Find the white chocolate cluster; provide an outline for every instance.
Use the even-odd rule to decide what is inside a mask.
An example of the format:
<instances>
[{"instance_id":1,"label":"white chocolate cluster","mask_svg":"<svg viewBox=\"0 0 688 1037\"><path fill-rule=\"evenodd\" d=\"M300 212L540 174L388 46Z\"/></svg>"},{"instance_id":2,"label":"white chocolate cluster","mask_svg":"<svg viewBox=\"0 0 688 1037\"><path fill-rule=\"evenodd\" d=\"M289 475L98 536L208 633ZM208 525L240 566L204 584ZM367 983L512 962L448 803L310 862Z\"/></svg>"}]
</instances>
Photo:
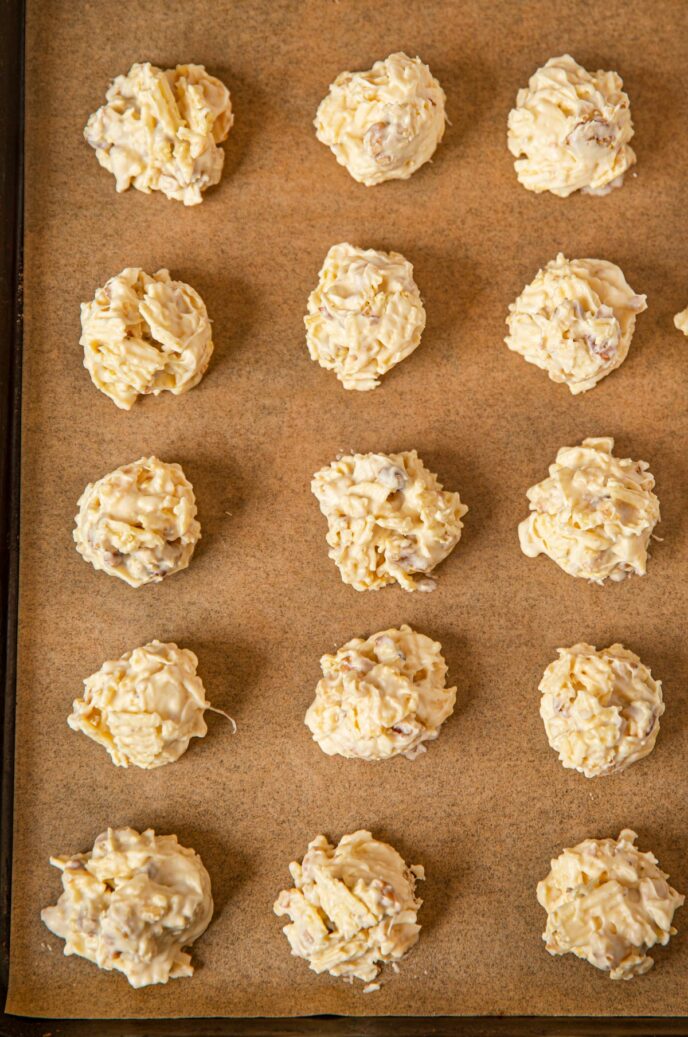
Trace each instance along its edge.
<instances>
[{"instance_id":1,"label":"white chocolate cluster","mask_svg":"<svg viewBox=\"0 0 688 1037\"><path fill-rule=\"evenodd\" d=\"M219 146L227 137L233 121L229 91L220 80L208 74L202 65L179 65L174 69L162 70L148 63L135 63L127 74L116 77L106 94L106 103L90 116L84 131L85 139L95 150L99 163L115 176L117 192L124 192L131 186L145 193L157 190L189 206L201 203L204 189L219 182L224 162L224 152Z\"/></svg>"},{"instance_id":2,"label":"white chocolate cluster","mask_svg":"<svg viewBox=\"0 0 688 1037\"><path fill-rule=\"evenodd\" d=\"M420 929L416 916L422 902L415 894L416 880L424 878L423 868L418 865L408 867L396 850L389 845L374 839L369 831L358 831L344 836L335 848L324 835L317 836L310 844L301 864L292 861L289 868L295 887L282 891L274 905L274 912L291 920L283 929L294 955L307 960L312 971L365 981L370 991L379 987L374 982L382 964L399 961L417 941Z\"/></svg>"},{"instance_id":3,"label":"white chocolate cluster","mask_svg":"<svg viewBox=\"0 0 688 1037\"><path fill-rule=\"evenodd\" d=\"M653 491L655 482L646 462L615 458L612 453L614 441L611 437L585 439L580 446L561 448L546 479L526 491L532 513L518 525L521 550L529 557L545 554L570 575L601 584L608 580L619 582L631 574L645 575L649 540L660 517L659 501Z\"/></svg>"},{"instance_id":4,"label":"white chocolate cluster","mask_svg":"<svg viewBox=\"0 0 688 1037\"><path fill-rule=\"evenodd\" d=\"M677 329L683 332L684 335L688 335L688 307L674 316L674 324Z\"/></svg>"},{"instance_id":5,"label":"white chocolate cluster","mask_svg":"<svg viewBox=\"0 0 688 1037\"><path fill-rule=\"evenodd\" d=\"M655 964L647 952L657 944L666 945L677 930L672 926L673 913L683 905L685 898L670 886L654 855L649 852L640 852L635 845L636 833L625 828L616 839L587 839L552 860L550 874L537 885L537 899L548 915L544 938L548 952L553 955L572 953L609 974L609 978L627 980L647 972Z\"/></svg>"},{"instance_id":6,"label":"white chocolate cluster","mask_svg":"<svg viewBox=\"0 0 688 1037\"><path fill-rule=\"evenodd\" d=\"M456 492L444 491L436 476L425 467L414 450L395 454L360 454L343 456L316 473L310 486L328 523L329 555L338 567L343 581L358 590L375 590L396 582L407 591L435 589L435 581L428 575L454 548L461 536L462 518L468 510Z\"/></svg>"},{"instance_id":7,"label":"white chocolate cluster","mask_svg":"<svg viewBox=\"0 0 688 1037\"><path fill-rule=\"evenodd\" d=\"M318 140L330 147L339 164L343 165L354 179L368 186L392 179L407 179L433 155L444 134L445 126L445 93L427 66L417 57L413 59L401 52L376 62L370 70L355 73L343 72L334 81L318 109L314 123Z\"/></svg>"},{"instance_id":8,"label":"white chocolate cluster","mask_svg":"<svg viewBox=\"0 0 688 1037\"><path fill-rule=\"evenodd\" d=\"M172 281L168 269L160 269L152 277L139 268L127 268L98 289L92 301L81 305L81 344L84 348L84 364L95 386L106 395L121 409L129 410L141 394L159 395L163 390L179 395L196 386L207 369L213 350L211 325L204 302L193 288L181 281Z\"/></svg>"},{"instance_id":9,"label":"white chocolate cluster","mask_svg":"<svg viewBox=\"0 0 688 1037\"><path fill-rule=\"evenodd\" d=\"M456 687L445 687L447 668L438 643L404 625L371 635L368 639L354 638L333 654L321 657L323 677L318 683L314 700L306 713L305 722L319 746L326 754L368 760L384 760L401 754L411 760L426 750L424 742L437 738L441 725L452 714L456 698Z\"/></svg>"},{"instance_id":10,"label":"white chocolate cluster","mask_svg":"<svg viewBox=\"0 0 688 1037\"><path fill-rule=\"evenodd\" d=\"M124 654L119 659L106 661L99 670L84 681L83 697L74 700L68 723L73 730L80 731L105 748L116 766L151 769L176 761L187 749L191 738L204 736L207 731L204 715L206 709L212 709L206 698L202 681L196 672L198 660L193 651L178 648L176 644L153 641Z\"/></svg>"},{"instance_id":11,"label":"white chocolate cluster","mask_svg":"<svg viewBox=\"0 0 688 1037\"><path fill-rule=\"evenodd\" d=\"M539 685L541 695L540 710L550 746L557 752L564 767L575 769L590 778L623 770L649 754L654 747L660 728L659 720L665 709L660 681L654 680L650 671L633 652L618 643L599 650L585 642L557 650L559 658L548 666Z\"/></svg>"},{"instance_id":12,"label":"white chocolate cluster","mask_svg":"<svg viewBox=\"0 0 688 1037\"><path fill-rule=\"evenodd\" d=\"M603 378L621 365L628 353L637 315L646 309L646 297L635 293L628 284L620 268L611 262L595 259L568 260L561 254L545 266L509 308L507 346L533 364L547 371L551 381L566 384L573 395L592 389Z\"/></svg>"},{"instance_id":13,"label":"white chocolate cluster","mask_svg":"<svg viewBox=\"0 0 688 1037\"><path fill-rule=\"evenodd\" d=\"M318 285L310 295L305 321L307 346L312 359L328 370L333 370L346 389L365 391L378 387L380 377L414 351L419 344L426 320L422 299L414 280L412 264L399 254L356 248L346 242L330 247L320 272Z\"/></svg>"},{"instance_id":14,"label":"white chocolate cluster","mask_svg":"<svg viewBox=\"0 0 688 1037\"><path fill-rule=\"evenodd\" d=\"M56 904L41 911L42 922L56 935L65 940L64 955L80 955L106 971L117 970L124 974L133 988L137 988L193 975L191 956L185 952L207 928L213 912L210 878L200 858L193 850L179 845L176 835L157 836L150 828L141 834L130 828L107 830L96 838L92 851L50 858L51 864L60 869L64 891Z\"/></svg>"},{"instance_id":15,"label":"white chocolate cluster","mask_svg":"<svg viewBox=\"0 0 688 1037\"><path fill-rule=\"evenodd\" d=\"M134 587L156 582L187 567L201 535L193 489L178 464L168 464L151 455L120 467L86 487L78 502L79 510L73 535L78 552L97 569L118 577Z\"/></svg>"},{"instance_id":16,"label":"white chocolate cluster","mask_svg":"<svg viewBox=\"0 0 688 1037\"><path fill-rule=\"evenodd\" d=\"M514 157L517 177L526 188L535 192L549 191L562 198L577 190L601 196L622 183L625 172L635 163L635 155L629 144L634 132L630 112L630 103L618 74L611 71L589 72L568 55L551 59L530 78L528 87L520 90L508 120L508 147Z\"/></svg>"}]
</instances>

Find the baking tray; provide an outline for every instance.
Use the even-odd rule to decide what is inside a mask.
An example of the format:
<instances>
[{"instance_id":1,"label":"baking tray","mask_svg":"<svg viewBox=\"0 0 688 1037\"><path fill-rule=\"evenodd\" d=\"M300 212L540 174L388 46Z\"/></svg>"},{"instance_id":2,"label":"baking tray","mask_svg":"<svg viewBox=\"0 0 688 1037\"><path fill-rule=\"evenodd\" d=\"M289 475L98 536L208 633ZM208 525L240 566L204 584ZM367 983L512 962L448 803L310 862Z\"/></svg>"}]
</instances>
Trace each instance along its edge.
<instances>
[{"instance_id":1,"label":"baking tray","mask_svg":"<svg viewBox=\"0 0 688 1037\"><path fill-rule=\"evenodd\" d=\"M2 554L4 707L3 722L3 773L1 830L2 930L2 1001L6 992L9 957L9 926L14 720L15 645L18 613L17 584L18 563L22 314L22 212L23 54L24 4L2 0L4 34L2 38L2 183L3 241L2 264L2 376ZM277 1019L63 1019L35 1019L4 1015L2 1032L9 1035L30 1034L306 1034L460 1034L601 1034L605 1033L688 1034L688 1024L685 1019L596 1016L581 1019L569 1014L561 1018L517 1016L503 1017L337 1017L330 1015ZM500 10L505 16L519 7L526 19L538 14L538 4L475 4L470 5L470 24L484 11L498 30ZM638 47L645 42L634 23L641 5L630 5L626 30ZM682 13L683 5L667 3L656 7L658 24ZM581 10L581 5L560 4L558 10L564 20ZM295 4L275 4L275 9L288 15ZM366 4L351 4L358 17L366 15ZM464 5L448 4L445 8L455 14ZM403 609L403 601L389 604L390 611ZM202 14L204 4L190 4L189 8ZM527 206L530 202L517 192L515 200ZM78 3L71 8L78 15Z\"/></svg>"}]
</instances>

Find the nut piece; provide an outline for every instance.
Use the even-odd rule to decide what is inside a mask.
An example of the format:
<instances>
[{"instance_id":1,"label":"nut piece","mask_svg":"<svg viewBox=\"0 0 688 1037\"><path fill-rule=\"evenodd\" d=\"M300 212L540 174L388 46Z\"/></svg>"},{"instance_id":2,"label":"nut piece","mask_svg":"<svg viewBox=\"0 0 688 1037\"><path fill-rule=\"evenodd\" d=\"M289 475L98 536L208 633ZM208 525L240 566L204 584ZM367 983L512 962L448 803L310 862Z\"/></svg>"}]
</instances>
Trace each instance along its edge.
<instances>
[{"instance_id":1,"label":"nut piece","mask_svg":"<svg viewBox=\"0 0 688 1037\"><path fill-rule=\"evenodd\" d=\"M609 978L629 980L648 971L655 963L646 952L657 944L666 945L677 930L671 925L674 913L686 899L667 883L668 875L659 869L657 860L651 852L640 852L634 844L637 836L633 830L624 829L617 839L587 839L551 861L551 873L537 885L537 899L548 915L544 939L550 955L561 955L570 952L609 974Z\"/></svg>"},{"instance_id":2,"label":"nut piece","mask_svg":"<svg viewBox=\"0 0 688 1037\"><path fill-rule=\"evenodd\" d=\"M321 834L310 843L302 863L292 862L289 867L295 887L282 891L274 905L275 915L287 915L292 920L283 930L292 948L292 954L307 960L313 972L360 979L370 985L364 991L379 989L374 981L383 963L399 961L417 941L421 927L417 922L417 914L422 902L415 894L416 880L424 878L424 869L418 865L408 867L394 848L374 839L368 831L362 830L343 836L336 848Z\"/></svg>"},{"instance_id":3,"label":"nut piece","mask_svg":"<svg viewBox=\"0 0 688 1037\"><path fill-rule=\"evenodd\" d=\"M436 476L425 467L414 450L397 454L361 454L344 456L314 474L311 488L328 522L327 542L330 546L329 554L339 569L343 581L358 590L376 590L397 581L406 591L431 591L436 584L428 575L453 549L459 540L463 526L461 520L468 510L457 493L444 491ZM422 574L422 579L414 579L415 574Z\"/></svg>"},{"instance_id":4,"label":"nut piece","mask_svg":"<svg viewBox=\"0 0 688 1037\"><path fill-rule=\"evenodd\" d=\"M178 396L198 384L206 370L213 351L211 326L205 305L196 291L184 282L172 280L168 270L162 268L151 277L139 268L127 268L98 289L92 302L81 304L82 335L80 341L84 348L84 363L95 386L108 396L119 408L129 410L141 394L158 395L165 390Z\"/></svg>"},{"instance_id":5,"label":"nut piece","mask_svg":"<svg viewBox=\"0 0 688 1037\"><path fill-rule=\"evenodd\" d=\"M330 147L340 165L344 165L354 179L369 186L391 179L407 179L433 155L444 134L445 126L445 93L427 66L417 57L413 59L400 52L376 62L370 70L355 73L343 72L334 81L318 109L314 123L318 140Z\"/></svg>"},{"instance_id":6,"label":"nut piece","mask_svg":"<svg viewBox=\"0 0 688 1037\"><path fill-rule=\"evenodd\" d=\"M324 655L321 659L323 677L318 683L314 700L306 713L305 722L323 751L327 754L369 760L384 760L401 754L411 760L425 751L424 742L437 738L442 724L453 711L456 698L456 687L445 688L447 668L439 643L404 625L371 635L367 640L356 638L343 645L334 655Z\"/></svg>"},{"instance_id":7,"label":"nut piece","mask_svg":"<svg viewBox=\"0 0 688 1037\"><path fill-rule=\"evenodd\" d=\"M650 671L635 654L617 643L599 651L585 642L558 650L559 658L547 667L539 687L541 694L540 710L550 746L557 752L564 767L575 769L589 778L621 771L649 754L654 747L660 728L659 720L665 709L660 682L653 679Z\"/></svg>"},{"instance_id":8,"label":"nut piece","mask_svg":"<svg viewBox=\"0 0 688 1037\"><path fill-rule=\"evenodd\" d=\"M425 310L413 276L413 266L401 254L360 249L343 242L330 248L319 275L319 283L308 299L308 313L305 319L307 345L311 358L327 369L333 370L346 389L368 391L379 385L379 378L415 350L419 344L426 320Z\"/></svg>"},{"instance_id":9,"label":"nut piece","mask_svg":"<svg viewBox=\"0 0 688 1037\"><path fill-rule=\"evenodd\" d=\"M83 698L76 698L68 723L73 730L80 731L106 748L115 766L133 765L145 769L152 769L175 761L185 753L192 737L203 737L208 730L203 716L206 709L214 709L206 699L203 683L196 672L198 659L192 651L155 640L124 654L120 659L106 661L96 673L85 679Z\"/></svg>"},{"instance_id":10,"label":"nut piece","mask_svg":"<svg viewBox=\"0 0 688 1037\"><path fill-rule=\"evenodd\" d=\"M179 65L174 69L162 70L148 63L135 63L127 74L116 77L106 94L106 103L89 117L84 133L85 140L95 149L99 163L115 176L117 192L123 192L132 186L145 193L160 189L168 198L179 200L188 206L200 204L204 189L220 182L225 153L218 145L225 140L234 121L229 92L220 80L208 74L202 65Z\"/></svg>"},{"instance_id":11,"label":"nut piece","mask_svg":"<svg viewBox=\"0 0 688 1037\"><path fill-rule=\"evenodd\" d=\"M64 891L56 904L41 911L41 919L54 934L65 940L64 955L76 954L93 962L106 971L118 970L126 976L132 987L138 988L192 975L191 956L182 949L190 947L207 928L213 912L210 878L200 858L193 850L179 845L176 835L156 836L151 828L140 834L131 828L109 829L96 838L92 851L50 858L50 863L61 870Z\"/></svg>"},{"instance_id":12,"label":"nut piece","mask_svg":"<svg viewBox=\"0 0 688 1037\"><path fill-rule=\"evenodd\" d=\"M88 484L78 502L79 510L73 535L78 552L97 569L118 577L134 587L156 582L187 567L201 535L193 489L178 464L168 464L151 455L120 467L94 483Z\"/></svg>"},{"instance_id":13,"label":"nut piece","mask_svg":"<svg viewBox=\"0 0 688 1037\"><path fill-rule=\"evenodd\" d=\"M619 267L609 261L593 259L567 260L561 253L547 265L509 308L507 346L533 364L547 371L552 381L566 384L573 395L592 389L603 378L621 365L628 353L635 325L636 315L647 309L645 296L633 292Z\"/></svg>"},{"instance_id":14,"label":"nut piece","mask_svg":"<svg viewBox=\"0 0 688 1037\"><path fill-rule=\"evenodd\" d=\"M630 574L645 575L649 541L660 514L659 500L653 492L655 482L646 462L615 458L612 454L614 440L610 437L584 439L580 446L560 448L555 463L549 467L549 477L526 491L532 513L518 525L521 550L529 557L545 554L570 575L602 585L607 579L618 583Z\"/></svg>"},{"instance_id":15,"label":"nut piece","mask_svg":"<svg viewBox=\"0 0 688 1037\"><path fill-rule=\"evenodd\" d=\"M508 147L515 159L516 176L526 188L538 193L547 191L564 198L577 189L593 195L603 195L622 184L625 172L635 163L636 157L629 144L633 131L628 95L624 93L622 79L613 71L589 72L568 55L551 59L530 78L528 87L520 90L508 120Z\"/></svg>"}]
</instances>

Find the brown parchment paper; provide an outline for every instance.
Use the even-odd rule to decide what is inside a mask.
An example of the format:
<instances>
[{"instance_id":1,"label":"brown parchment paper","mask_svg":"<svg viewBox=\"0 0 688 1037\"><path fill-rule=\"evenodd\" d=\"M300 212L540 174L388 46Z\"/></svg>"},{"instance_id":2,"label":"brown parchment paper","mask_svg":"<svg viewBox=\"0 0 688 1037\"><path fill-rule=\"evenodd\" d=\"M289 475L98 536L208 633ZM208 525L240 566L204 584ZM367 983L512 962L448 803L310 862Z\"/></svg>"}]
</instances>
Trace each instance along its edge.
<instances>
[{"instance_id":1,"label":"brown parchment paper","mask_svg":"<svg viewBox=\"0 0 688 1037\"><path fill-rule=\"evenodd\" d=\"M304 0L298 2L29 0L22 554L10 1011L34 1015L111 1016L488 1013L662 1015L688 1013L688 908L677 914L679 932L646 977L619 984L572 957L550 959L540 939L545 919L534 890L563 846L633 826L681 891L688 892L686 578L686 344L671 316L688 302L688 244L685 232L688 96L685 59L688 7L680 2L480 3ZM41 925L38 912L61 891L49 854L86 849L107 825L154 826L198 850L210 872L218 910L208 931L193 949L195 977L135 992L122 976L62 955L62 944ZM289 879L287 866L321 830L334 838L365 826L427 869L420 943L376 994L312 972L290 953L271 903ZM360 595L342 583L325 547L325 523L309 490L310 474L341 451L414 449L470 507L461 544L441 568L436 593L409 595L397 588ZM222 182L197 209L133 191L120 196L80 136L87 116L102 102L109 80L136 60L203 63L229 85L236 113ZM326 757L311 740L302 719L319 675L318 656L351 638L403 621L441 640L459 694L456 712L424 757L372 765ZM601 433L616 436L618 454L648 460L656 477L663 518L647 577L600 589L566 576L546 559L528 560L520 553L515 527L527 511L525 490L544 476L558 448ZM203 384L184 398L144 399L127 415L94 389L81 364L79 304L110 276L129 265L169 268L200 291L214 320L216 352ZM623 75L636 126L637 172L607 198L534 196L518 185L505 141L507 115L518 89L545 59L568 50L591 69L612 67ZM196 650L210 700L237 718L238 734L212 715L209 734L173 766L150 772L116 770L103 750L67 728L66 717L83 678L109 659L155 636ZM413 263L429 316L421 347L371 394L350 393L307 358L301 318L328 246L341 240L403 252ZM614 260L648 301L623 368L578 399L506 349L502 341L507 304L557 251ZM582 639L603 646L619 639L635 650L663 682L667 707L656 752L625 775L592 781L563 770L547 743L538 711L538 680L558 647ZM406 182L367 188L354 182L313 135L312 117L332 78L401 48L426 60L445 88L452 123L433 163ZM189 570L138 592L84 564L70 538L77 500L86 482L149 451L182 464L196 491L204 536Z\"/></svg>"}]
</instances>

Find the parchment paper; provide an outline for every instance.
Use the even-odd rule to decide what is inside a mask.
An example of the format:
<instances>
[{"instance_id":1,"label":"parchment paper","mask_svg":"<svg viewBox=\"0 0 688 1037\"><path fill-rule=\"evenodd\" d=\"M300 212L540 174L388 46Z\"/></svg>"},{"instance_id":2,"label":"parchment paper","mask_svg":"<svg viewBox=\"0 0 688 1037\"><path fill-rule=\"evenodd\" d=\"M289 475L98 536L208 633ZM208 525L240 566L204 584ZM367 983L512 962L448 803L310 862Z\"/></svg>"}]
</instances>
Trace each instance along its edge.
<instances>
[{"instance_id":1,"label":"parchment paper","mask_svg":"<svg viewBox=\"0 0 688 1037\"><path fill-rule=\"evenodd\" d=\"M633 826L681 891L688 892L686 668L686 343L670 319L688 300L685 223L688 101L685 61L688 6L678 2L459 3L331 0L232 2L28 0L26 301L20 645L10 1011L35 1015L118 1016L483 1013L664 1015L688 1013L688 908L677 914L679 933L644 978L617 984L581 961L549 958L540 939L545 919L534 888L562 847ZM107 825L152 826L197 849L211 874L218 911L194 950L195 977L135 992L122 976L61 955L63 945L40 924L39 911L61 891L49 854L87 849ZM364 826L427 869L420 943L376 994L309 971L289 950L271 903L289 879L287 866L321 830L335 838ZM308 488L311 474L341 451L414 449L470 506L461 543L441 569L436 593L409 595L397 588L362 595L343 585L325 547L326 525ZM121 196L80 135L88 114L101 104L110 79L137 61L202 62L229 85L236 113L222 182L197 209L133 191ZM456 712L425 756L373 765L325 757L302 722L319 674L318 658L350 638L404 621L441 640L459 695ZM525 559L515 529L527 510L525 489L544 476L559 447L605 433L617 437L617 454L650 461L663 518L647 577L601 588L568 577L546 559ZM214 320L216 352L203 384L183 398L144 399L126 414L95 390L82 366L78 304L127 265L166 267L200 291ZM638 173L606 198L534 196L518 185L505 143L507 111L537 65L567 50L588 67L618 69L632 101ZM507 305L557 251L613 259L648 300L624 366L586 396L574 398L503 345ZM219 716L180 762L153 772L115 769L103 749L69 730L65 720L83 679L107 659L157 636L196 650L209 698L237 718L237 736ZM328 246L343 241L402 252L412 261L429 316L421 347L371 394L351 393L307 358L301 317ZM537 684L557 647L584 639L601 646L621 639L663 680L667 707L656 752L622 776L590 781L559 766L539 720ZM451 125L433 163L406 182L367 188L354 182L315 138L311 119L332 78L402 48L425 59L446 88ZM182 464L197 493L203 538L189 570L138 592L86 565L70 539L77 498L88 481L151 451Z\"/></svg>"}]
</instances>

